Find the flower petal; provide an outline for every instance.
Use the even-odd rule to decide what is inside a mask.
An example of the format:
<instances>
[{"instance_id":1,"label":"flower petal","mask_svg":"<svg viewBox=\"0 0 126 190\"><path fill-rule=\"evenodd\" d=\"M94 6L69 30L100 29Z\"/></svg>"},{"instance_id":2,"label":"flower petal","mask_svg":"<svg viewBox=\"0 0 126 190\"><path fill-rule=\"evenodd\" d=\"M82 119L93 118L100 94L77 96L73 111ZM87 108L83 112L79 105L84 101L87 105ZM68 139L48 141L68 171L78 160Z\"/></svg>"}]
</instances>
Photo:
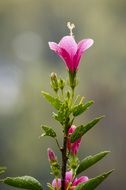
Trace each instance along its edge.
<instances>
[{"instance_id":1,"label":"flower petal","mask_svg":"<svg viewBox=\"0 0 126 190\"><path fill-rule=\"evenodd\" d=\"M73 70L73 67L69 53L63 48L59 47L59 45L57 43L53 42L48 42L50 49L54 51L55 53L63 59L68 69Z\"/></svg>"},{"instance_id":2,"label":"flower petal","mask_svg":"<svg viewBox=\"0 0 126 190\"><path fill-rule=\"evenodd\" d=\"M72 57L76 54L77 50L78 47L76 42L75 41L73 36L67 36L63 37L59 43L59 46L67 51L71 58L74 58Z\"/></svg>"},{"instance_id":3,"label":"flower petal","mask_svg":"<svg viewBox=\"0 0 126 190\"><path fill-rule=\"evenodd\" d=\"M65 178L67 182L71 182L73 179L73 175L71 170L67 172L66 173L66 177Z\"/></svg>"},{"instance_id":4,"label":"flower petal","mask_svg":"<svg viewBox=\"0 0 126 190\"><path fill-rule=\"evenodd\" d=\"M81 138L77 140L73 143L71 143L71 150L70 150L73 155L76 155L79 149L80 144L81 142Z\"/></svg>"},{"instance_id":5,"label":"flower petal","mask_svg":"<svg viewBox=\"0 0 126 190\"><path fill-rule=\"evenodd\" d=\"M83 182L83 183L88 181L90 179L86 176L82 176L77 179L76 177L72 185L75 186L76 186L81 183Z\"/></svg>"},{"instance_id":6,"label":"flower petal","mask_svg":"<svg viewBox=\"0 0 126 190\"><path fill-rule=\"evenodd\" d=\"M70 135L75 131L76 127L77 126L73 125L69 128L68 133Z\"/></svg>"},{"instance_id":7,"label":"flower petal","mask_svg":"<svg viewBox=\"0 0 126 190\"><path fill-rule=\"evenodd\" d=\"M73 70L73 66L70 56L66 50L62 48L59 47L58 55L64 60L66 65L69 70Z\"/></svg>"},{"instance_id":8,"label":"flower petal","mask_svg":"<svg viewBox=\"0 0 126 190\"><path fill-rule=\"evenodd\" d=\"M50 49L56 52L58 52L59 48L58 44L54 42L48 42Z\"/></svg>"},{"instance_id":9,"label":"flower petal","mask_svg":"<svg viewBox=\"0 0 126 190\"><path fill-rule=\"evenodd\" d=\"M83 39L85 40L81 40L78 44L78 52L79 54L84 52L86 50L93 45L94 41L91 39Z\"/></svg>"},{"instance_id":10,"label":"flower petal","mask_svg":"<svg viewBox=\"0 0 126 190\"><path fill-rule=\"evenodd\" d=\"M58 179L54 179L52 182L52 187L55 188L59 188L57 189L61 188L61 179L59 177Z\"/></svg>"},{"instance_id":11,"label":"flower petal","mask_svg":"<svg viewBox=\"0 0 126 190\"><path fill-rule=\"evenodd\" d=\"M91 39L83 39L85 40L81 40L78 44L78 49L75 56L74 57L74 68L77 69L80 62L80 61L82 54L83 53L90 47L93 45L94 41Z\"/></svg>"}]
</instances>

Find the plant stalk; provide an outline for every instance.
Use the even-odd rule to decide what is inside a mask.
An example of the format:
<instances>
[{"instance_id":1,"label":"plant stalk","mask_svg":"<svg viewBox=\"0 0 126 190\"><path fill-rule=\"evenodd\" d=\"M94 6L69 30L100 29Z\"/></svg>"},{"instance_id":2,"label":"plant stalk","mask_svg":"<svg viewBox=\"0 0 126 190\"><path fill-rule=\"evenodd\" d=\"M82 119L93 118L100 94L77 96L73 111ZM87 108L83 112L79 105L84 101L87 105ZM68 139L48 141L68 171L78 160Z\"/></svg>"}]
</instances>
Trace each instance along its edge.
<instances>
[{"instance_id":1,"label":"plant stalk","mask_svg":"<svg viewBox=\"0 0 126 190\"><path fill-rule=\"evenodd\" d=\"M67 155L67 143L68 129L66 133L64 133L63 146L62 150L61 148L62 154L62 173L61 186L61 190L65 190L65 176L66 172L67 160L68 160Z\"/></svg>"}]
</instances>

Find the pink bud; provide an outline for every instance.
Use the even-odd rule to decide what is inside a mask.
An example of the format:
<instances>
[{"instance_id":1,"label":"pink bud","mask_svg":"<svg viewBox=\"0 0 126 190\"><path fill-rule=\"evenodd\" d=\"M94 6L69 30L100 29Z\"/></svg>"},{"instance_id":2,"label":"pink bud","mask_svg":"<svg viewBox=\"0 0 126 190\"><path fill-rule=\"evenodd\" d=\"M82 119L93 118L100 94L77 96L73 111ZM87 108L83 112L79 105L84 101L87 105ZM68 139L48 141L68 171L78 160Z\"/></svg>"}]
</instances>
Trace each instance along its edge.
<instances>
[{"instance_id":1,"label":"pink bud","mask_svg":"<svg viewBox=\"0 0 126 190\"><path fill-rule=\"evenodd\" d=\"M86 176L82 176L78 178L75 178L74 183L73 181L73 186L77 186L79 184L83 182L83 183L88 181L90 179Z\"/></svg>"},{"instance_id":2,"label":"pink bud","mask_svg":"<svg viewBox=\"0 0 126 190\"><path fill-rule=\"evenodd\" d=\"M53 162L57 161L57 158L55 154L52 149L48 148L47 151L48 158L49 162Z\"/></svg>"},{"instance_id":3,"label":"pink bud","mask_svg":"<svg viewBox=\"0 0 126 190\"><path fill-rule=\"evenodd\" d=\"M76 155L78 151L80 145L81 139L82 138L80 138L73 143L70 142L70 138L68 138L67 147L70 152L72 155ZM77 126L73 125L69 128L68 135L71 136L71 134L75 131L76 127Z\"/></svg>"},{"instance_id":4,"label":"pink bud","mask_svg":"<svg viewBox=\"0 0 126 190\"><path fill-rule=\"evenodd\" d=\"M59 177L58 179L54 179L52 182L52 187L58 189L56 188L60 189L61 187L61 179Z\"/></svg>"}]
</instances>

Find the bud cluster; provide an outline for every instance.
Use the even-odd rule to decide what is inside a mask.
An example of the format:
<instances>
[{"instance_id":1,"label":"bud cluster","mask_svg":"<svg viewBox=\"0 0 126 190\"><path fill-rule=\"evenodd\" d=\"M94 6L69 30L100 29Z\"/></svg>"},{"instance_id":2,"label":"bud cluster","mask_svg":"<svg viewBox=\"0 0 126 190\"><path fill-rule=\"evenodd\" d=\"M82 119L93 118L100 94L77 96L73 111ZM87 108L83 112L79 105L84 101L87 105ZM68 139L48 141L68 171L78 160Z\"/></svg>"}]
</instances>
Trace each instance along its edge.
<instances>
[{"instance_id":1,"label":"bud cluster","mask_svg":"<svg viewBox=\"0 0 126 190\"><path fill-rule=\"evenodd\" d=\"M61 78L58 79L57 74L53 72L52 72L50 77L51 79L50 83L53 90L57 93L59 89L60 89L63 94L63 90L65 85L65 81Z\"/></svg>"}]
</instances>

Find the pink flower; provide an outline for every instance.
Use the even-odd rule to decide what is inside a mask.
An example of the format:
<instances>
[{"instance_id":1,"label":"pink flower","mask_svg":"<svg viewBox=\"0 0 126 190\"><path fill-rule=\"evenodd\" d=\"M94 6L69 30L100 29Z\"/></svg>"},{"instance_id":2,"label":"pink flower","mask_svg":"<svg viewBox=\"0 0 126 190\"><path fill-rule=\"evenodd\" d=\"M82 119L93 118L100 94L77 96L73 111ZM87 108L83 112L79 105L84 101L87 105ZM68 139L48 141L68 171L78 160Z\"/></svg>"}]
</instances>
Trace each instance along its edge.
<instances>
[{"instance_id":1,"label":"pink flower","mask_svg":"<svg viewBox=\"0 0 126 190\"><path fill-rule=\"evenodd\" d=\"M48 148L47 151L48 158L49 162L53 162L57 161L57 158L55 154L52 149Z\"/></svg>"},{"instance_id":2,"label":"pink flower","mask_svg":"<svg viewBox=\"0 0 126 190\"><path fill-rule=\"evenodd\" d=\"M77 140L73 143L70 142L70 138L69 136L67 143L67 147L69 151L72 155L76 155L78 151L81 141L81 138ZM68 135L71 136L71 134L75 131L76 127L77 126L73 125L69 128Z\"/></svg>"},{"instance_id":3,"label":"pink flower","mask_svg":"<svg viewBox=\"0 0 126 190\"><path fill-rule=\"evenodd\" d=\"M67 172L66 173L65 182L66 188L66 190L69 185L70 185L70 188L68 189L74 190L76 186L80 184L81 183L87 182L89 180L87 176L82 176L78 178L76 178L74 179L72 171L71 170ZM52 186L53 188L57 188L60 189L61 187L61 180L59 177L58 179L54 179L52 182ZM71 185L69 184L71 183Z\"/></svg>"},{"instance_id":4,"label":"pink flower","mask_svg":"<svg viewBox=\"0 0 126 190\"><path fill-rule=\"evenodd\" d=\"M82 40L77 44L73 36L64 36L58 44L54 42L49 42L49 46L51 50L52 50L61 57L64 61L69 71L72 72L76 71L78 68L82 54L85 54L85 52L88 48L92 46L94 42L92 39L84 39Z\"/></svg>"}]
</instances>

